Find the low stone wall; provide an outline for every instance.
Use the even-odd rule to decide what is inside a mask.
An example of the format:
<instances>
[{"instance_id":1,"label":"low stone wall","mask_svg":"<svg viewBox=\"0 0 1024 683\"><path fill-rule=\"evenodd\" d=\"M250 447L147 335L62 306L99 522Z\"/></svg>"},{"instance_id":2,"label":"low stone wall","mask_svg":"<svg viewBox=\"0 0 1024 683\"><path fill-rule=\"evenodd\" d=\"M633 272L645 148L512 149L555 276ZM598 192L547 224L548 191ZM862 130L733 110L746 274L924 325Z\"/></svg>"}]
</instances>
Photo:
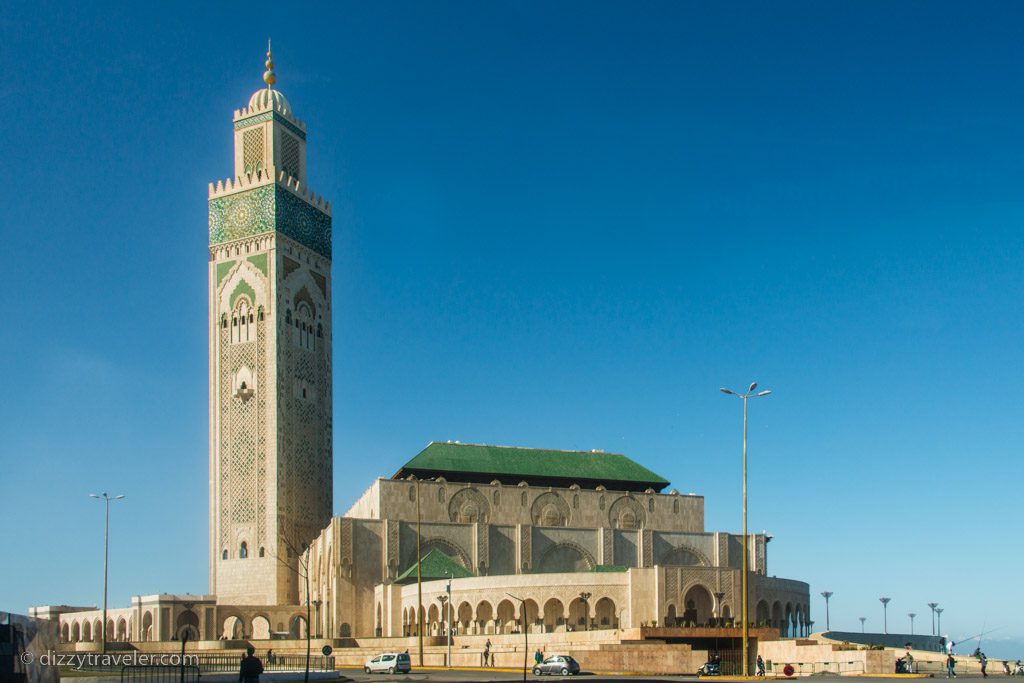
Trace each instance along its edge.
<instances>
[{"instance_id":1,"label":"low stone wall","mask_svg":"<svg viewBox=\"0 0 1024 683\"><path fill-rule=\"evenodd\" d=\"M896 656L892 650L871 650L831 643L823 643L808 639L785 639L758 643L758 653L765 661L769 673L782 673L785 665L790 664L797 675L807 675L821 673L833 673L843 675L870 674L888 674L894 672Z\"/></svg>"}]
</instances>

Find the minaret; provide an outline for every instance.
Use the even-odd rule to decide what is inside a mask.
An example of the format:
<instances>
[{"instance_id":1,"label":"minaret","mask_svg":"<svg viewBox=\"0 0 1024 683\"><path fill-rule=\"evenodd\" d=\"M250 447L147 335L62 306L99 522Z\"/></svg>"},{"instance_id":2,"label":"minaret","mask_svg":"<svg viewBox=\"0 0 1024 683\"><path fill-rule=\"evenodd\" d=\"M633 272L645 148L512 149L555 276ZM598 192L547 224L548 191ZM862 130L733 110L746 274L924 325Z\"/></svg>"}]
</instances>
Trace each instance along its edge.
<instances>
[{"instance_id":1,"label":"minaret","mask_svg":"<svg viewBox=\"0 0 1024 683\"><path fill-rule=\"evenodd\" d=\"M209 187L209 213L210 589L222 604L257 605L299 604L295 556L329 523L332 511L331 206L306 187L306 125L296 118L286 98L273 88L276 78L269 42L263 88L253 93L246 108L234 111L234 175Z\"/></svg>"}]
</instances>

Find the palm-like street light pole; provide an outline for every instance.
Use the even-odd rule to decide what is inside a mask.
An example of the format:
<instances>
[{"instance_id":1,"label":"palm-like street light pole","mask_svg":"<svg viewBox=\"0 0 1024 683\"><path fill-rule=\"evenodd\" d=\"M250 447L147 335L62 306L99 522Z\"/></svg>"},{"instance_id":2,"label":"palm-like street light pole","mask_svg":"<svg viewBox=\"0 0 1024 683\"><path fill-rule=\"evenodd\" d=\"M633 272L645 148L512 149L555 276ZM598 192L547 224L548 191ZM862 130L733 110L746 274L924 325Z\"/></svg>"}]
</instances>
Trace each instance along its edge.
<instances>
[{"instance_id":1,"label":"palm-like street light pole","mask_svg":"<svg viewBox=\"0 0 1024 683\"><path fill-rule=\"evenodd\" d=\"M891 597L880 597L879 599L883 606L883 633L887 634L887 604L891 601Z\"/></svg>"},{"instance_id":2,"label":"palm-like street light pole","mask_svg":"<svg viewBox=\"0 0 1024 683\"><path fill-rule=\"evenodd\" d=\"M932 615L932 635L936 635L935 612L937 606L938 608L938 602L931 602L926 605L931 609Z\"/></svg>"},{"instance_id":3,"label":"palm-like street light pole","mask_svg":"<svg viewBox=\"0 0 1024 683\"><path fill-rule=\"evenodd\" d=\"M937 633L941 633L941 614L945 609L941 607L937 607L935 610L937 617Z\"/></svg>"},{"instance_id":4,"label":"palm-like street light pole","mask_svg":"<svg viewBox=\"0 0 1024 683\"><path fill-rule=\"evenodd\" d=\"M910 634L913 635L914 633L914 618L916 617L916 613L908 613L908 617L910 618Z\"/></svg>"},{"instance_id":5,"label":"palm-like street light pole","mask_svg":"<svg viewBox=\"0 0 1024 683\"><path fill-rule=\"evenodd\" d=\"M863 617L859 617L862 627L862 633L866 632L865 631L865 627L866 617L861 616Z\"/></svg>"},{"instance_id":6,"label":"palm-like street light pole","mask_svg":"<svg viewBox=\"0 0 1024 683\"><path fill-rule=\"evenodd\" d=\"M820 594L824 597L826 604L826 631L830 631L829 608L829 601L830 597L835 593L831 591L824 591Z\"/></svg>"},{"instance_id":7,"label":"palm-like street light pole","mask_svg":"<svg viewBox=\"0 0 1024 683\"><path fill-rule=\"evenodd\" d=\"M109 519L110 501L125 499L124 495L109 496L105 491L101 495L93 494L88 494L93 498L100 499L105 501L104 554L104 577L103 600L102 623L102 652L106 652L107 640L107 615L108 591Z\"/></svg>"},{"instance_id":8,"label":"palm-like street light pole","mask_svg":"<svg viewBox=\"0 0 1024 683\"><path fill-rule=\"evenodd\" d=\"M746 393L741 394L724 388L719 389L723 393L736 396L743 400L743 527L742 531L743 539L742 570L741 578L742 586L741 590L742 596L742 675L749 675L748 649L749 645L748 594L748 545L747 522L747 433L748 415L747 404L749 398L765 396L771 394L771 390L765 390L754 394L758 384L752 381Z\"/></svg>"}]
</instances>

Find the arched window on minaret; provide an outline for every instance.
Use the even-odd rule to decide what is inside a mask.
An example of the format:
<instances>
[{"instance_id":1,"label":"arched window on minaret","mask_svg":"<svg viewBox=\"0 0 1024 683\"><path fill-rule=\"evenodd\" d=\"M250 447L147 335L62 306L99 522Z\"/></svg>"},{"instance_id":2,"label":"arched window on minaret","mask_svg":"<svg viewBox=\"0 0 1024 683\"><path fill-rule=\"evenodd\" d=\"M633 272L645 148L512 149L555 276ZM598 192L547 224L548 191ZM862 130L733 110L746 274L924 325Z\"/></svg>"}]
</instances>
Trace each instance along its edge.
<instances>
[{"instance_id":1,"label":"arched window on minaret","mask_svg":"<svg viewBox=\"0 0 1024 683\"><path fill-rule=\"evenodd\" d=\"M240 544L239 555L239 559L246 559L248 555L247 545L245 541Z\"/></svg>"},{"instance_id":2,"label":"arched window on minaret","mask_svg":"<svg viewBox=\"0 0 1024 683\"><path fill-rule=\"evenodd\" d=\"M255 340L255 317L254 310L247 298L240 297L232 313L231 343L243 343Z\"/></svg>"},{"instance_id":3,"label":"arched window on minaret","mask_svg":"<svg viewBox=\"0 0 1024 683\"><path fill-rule=\"evenodd\" d=\"M296 340L297 344L302 348L309 350L314 350L315 346L315 340L313 310L309 304L305 301L300 301L296 308L295 315L295 324L298 329Z\"/></svg>"}]
</instances>

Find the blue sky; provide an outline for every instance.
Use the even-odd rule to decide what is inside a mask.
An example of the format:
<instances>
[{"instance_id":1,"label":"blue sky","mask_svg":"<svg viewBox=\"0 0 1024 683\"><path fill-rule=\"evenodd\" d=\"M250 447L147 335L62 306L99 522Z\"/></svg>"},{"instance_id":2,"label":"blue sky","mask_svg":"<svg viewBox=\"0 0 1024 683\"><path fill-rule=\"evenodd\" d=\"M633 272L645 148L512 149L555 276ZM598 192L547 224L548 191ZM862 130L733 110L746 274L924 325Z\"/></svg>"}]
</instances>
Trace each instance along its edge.
<instances>
[{"instance_id":1,"label":"blue sky","mask_svg":"<svg viewBox=\"0 0 1024 683\"><path fill-rule=\"evenodd\" d=\"M810 582L817 625L825 623L821 590L832 590L832 628L881 628L880 595L889 595L889 628L928 629L928 601L944 605L943 630L958 638L997 628L991 637L1024 638L1019 585L1022 409L1020 348L1024 239L1024 6L1011 2L711 3L337 3L324 7L204 4L162 9L135 2L9 4L0 20L0 99L6 102L0 264L5 284L0 331L0 494L17 521L0 538L20 559L0 566L0 610L54 602L97 604L102 592L102 508L88 492L124 493L111 518L111 603L125 605L132 594L207 590L206 186L231 172L231 114L259 87L266 36L273 36L279 86L309 128L309 186L334 202L335 513L340 514L376 475L389 475L432 439L623 452L651 467L681 491L705 494L708 529L740 530L740 403L717 392L755 379L775 393L751 406L751 529L770 531L769 572Z\"/></svg>"}]
</instances>

